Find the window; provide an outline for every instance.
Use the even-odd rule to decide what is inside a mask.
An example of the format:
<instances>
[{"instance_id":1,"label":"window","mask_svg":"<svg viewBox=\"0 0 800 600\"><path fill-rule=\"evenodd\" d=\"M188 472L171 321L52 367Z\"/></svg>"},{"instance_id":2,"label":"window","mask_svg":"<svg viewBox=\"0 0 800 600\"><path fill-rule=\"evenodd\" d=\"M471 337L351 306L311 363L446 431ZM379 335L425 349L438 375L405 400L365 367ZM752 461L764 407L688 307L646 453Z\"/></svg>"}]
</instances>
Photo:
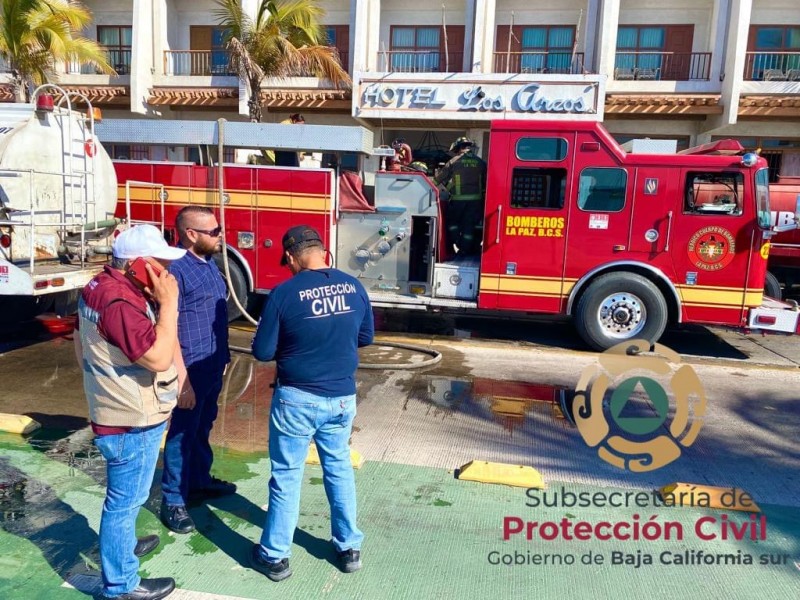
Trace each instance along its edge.
<instances>
[{"instance_id":1,"label":"window","mask_svg":"<svg viewBox=\"0 0 800 600\"><path fill-rule=\"evenodd\" d=\"M543 26L541 27L526 27L522 29L521 44L521 73L569 73L570 69L575 33L574 27L568 26Z\"/></svg>"},{"instance_id":2,"label":"window","mask_svg":"<svg viewBox=\"0 0 800 600\"><path fill-rule=\"evenodd\" d=\"M131 145L113 144L102 144L111 158L117 160L150 160L150 148L145 145L139 145L135 144Z\"/></svg>"},{"instance_id":3,"label":"window","mask_svg":"<svg viewBox=\"0 0 800 600\"><path fill-rule=\"evenodd\" d=\"M581 210L593 212L618 212L622 210L625 204L627 180L627 173L624 169L616 168L587 168L582 171L580 176L578 206Z\"/></svg>"},{"instance_id":4,"label":"window","mask_svg":"<svg viewBox=\"0 0 800 600\"><path fill-rule=\"evenodd\" d=\"M690 214L713 215L732 215L737 216L742 214L742 195L744 180L743 174L739 172L726 173L722 172L689 172L686 178L684 212Z\"/></svg>"},{"instance_id":5,"label":"window","mask_svg":"<svg viewBox=\"0 0 800 600\"><path fill-rule=\"evenodd\" d=\"M617 36L617 54L615 67L619 72L637 69L646 69L655 71L661 68L662 54L665 50L666 40L666 29L662 27L628 26L619 26Z\"/></svg>"},{"instance_id":6,"label":"window","mask_svg":"<svg viewBox=\"0 0 800 600\"><path fill-rule=\"evenodd\" d=\"M465 25L429 26L404 26L391 26L389 50L388 54L382 50L379 54L380 68L393 72L461 72L463 68L465 37Z\"/></svg>"},{"instance_id":7,"label":"window","mask_svg":"<svg viewBox=\"0 0 800 600\"><path fill-rule=\"evenodd\" d=\"M800 79L800 26L751 26L748 49L753 53L748 56L750 63L747 68L746 76L751 79L762 80L796 81Z\"/></svg>"},{"instance_id":8,"label":"window","mask_svg":"<svg viewBox=\"0 0 800 600\"><path fill-rule=\"evenodd\" d=\"M332 25L326 27L326 39L328 45L336 49L341 63L345 70L348 70L349 60L349 25Z\"/></svg>"},{"instance_id":9,"label":"window","mask_svg":"<svg viewBox=\"0 0 800 600\"><path fill-rule=\"evenodd\" d=\"M566 139L558 138L522 138L517 141L516 148L516 154L518 159L528 161L561 161L566 157L568 145Z\"/></svg>"},{"instance_id":10,"label":"window","mask_svg":"<svg viewBox=\"0 0 800 600\"><path fill-rule=\"evenodd\" d=\"M439 71L440 59L440 43L441 27L393 27L391 31L391 71L415 72L419 71L428 72Z\"/></svg>"},{"instance_id":11,"label":"window","mask_svg":"<svg viewBox=\"0 0 800 600\"><path fill-rule=\"evenodd\" d=\"M226 31L223 27L205 26L190 26L190 52L178 51L171 53L173 64L172 73L176 75L190 75L197 76L234 74L229 65L229 54L226 48Z\"/></svg>"},{"instance_id":12,"label":"window","mask_svg":"<svg viewBox=\"0 0 800 600\"><path fill-rule=\"evenodd\" d=\"M512 176L511 208L520 209L561 209L564 205L567 173L565 169L514 168Z\"/></svg>"},{"instance_id":13,"label":"window","mask_svg":"<svg viewBox=\"0 0 800 600\"><path fill-rule=\"evenodd\" d=\"M756 152L760 150L760 155L767 160L769 171L769 179L771 183L777 182L780 176L800 176L800 139L760 138L761 137L747 138L736 138L748 152ZM728 139L729 136L713 136L711 142L723 139Z\"/></svg>"},{"instance_id":14,"label":"window","mask_svg":"<svg viewBox=\"0 0 800 600\"><path fill-rule=\"evenodd\" d=\"M107 51L109 62L118 75L125 75L130 74L132 35L132 26L97 26L97 37L98 43Z\"/></svg>"},{"instance_id":15,"label":"window","mask_svg":"<svg viewBox=\"0 0 800 600\"><path fill-rule=\"evenodd\" d=\"M211 34L211 61L210 69L212 74L226 74L230 71L229 66L229 58L225 40L226 30L220 27L213 27Z\"/></svg>"}]
</instances>

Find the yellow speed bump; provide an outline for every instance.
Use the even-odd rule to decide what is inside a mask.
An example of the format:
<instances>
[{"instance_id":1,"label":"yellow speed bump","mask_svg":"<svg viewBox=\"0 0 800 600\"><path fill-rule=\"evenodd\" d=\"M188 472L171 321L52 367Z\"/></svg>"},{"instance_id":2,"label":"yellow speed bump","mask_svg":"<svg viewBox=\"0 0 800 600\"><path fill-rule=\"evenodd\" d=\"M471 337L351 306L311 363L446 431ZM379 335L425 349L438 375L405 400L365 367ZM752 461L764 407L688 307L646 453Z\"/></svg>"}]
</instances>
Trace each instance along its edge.
<instances>
[{"instance_id":1,"label":"yellow speed bump","mask_svg":"<svg viewBox=\"0 0 800 600\"><path fill-rule=\"evenodd\" d=\"M675 482L660 488L659 492L666 505L678 507L692 507L711 508L749 512L761 512L751 495L741 488L729 487L719 487L697 484Z\"/></svg>"},{"instance_id":2,"label":"yellow speed bump","mask_svg":"<svg viewBox=\"0 0 800 600\"><path fill-rule=\"evenodd\" d=\"M0 431L17 434L26 435L31 433L41 427L40 423L25 415L21 415L4 413L0 413Z\"/></svg>"},{"instance_id":3,"label":"yellow speed bump","mask_svg":"<svg viewBox=\"0 0 800 600\"><path fill-rule=\"evenodd\" d=\"M321 465L321 463L317 449L315 444L310 444L310 445L308 454L305 463L311 465ZM351 463L354 468L358 469L362 467L365 461L362 455L356 450L351 448L350 451Z\"/></svg>"},{"instance_id":4,"label":"yellow speed bump","mask_svg":"<svg viewBox=\"0 0 800 600\"><path fill-rule=\"evenodd\" d=\"M500 484L519 487L544 489L545 485L542 475L532 467L482 461L472 461L462 466L458 471L457 479L461 480Z\"/></svg>"}]
</instances>

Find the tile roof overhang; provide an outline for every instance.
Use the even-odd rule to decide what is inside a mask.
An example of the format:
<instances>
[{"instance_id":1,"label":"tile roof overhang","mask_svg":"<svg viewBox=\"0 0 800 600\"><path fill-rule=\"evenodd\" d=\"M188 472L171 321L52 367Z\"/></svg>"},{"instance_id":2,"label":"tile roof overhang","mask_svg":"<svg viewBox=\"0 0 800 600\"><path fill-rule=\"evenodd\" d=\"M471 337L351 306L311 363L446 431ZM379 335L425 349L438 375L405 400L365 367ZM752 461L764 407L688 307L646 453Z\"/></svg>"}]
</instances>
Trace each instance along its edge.
<instances>
[{"instance_id":1,"label":"tile roof overhang","mask_svg":"<svg viewBox=\"0 0 800 600\"><path fill-rule=\"evenodd\" d=\"M724 111L720 100L720 95L704 94L607 94L605 102L605 113L614 115L669 116L707 115L720 114Z\"/></svg>"}]
</instances>

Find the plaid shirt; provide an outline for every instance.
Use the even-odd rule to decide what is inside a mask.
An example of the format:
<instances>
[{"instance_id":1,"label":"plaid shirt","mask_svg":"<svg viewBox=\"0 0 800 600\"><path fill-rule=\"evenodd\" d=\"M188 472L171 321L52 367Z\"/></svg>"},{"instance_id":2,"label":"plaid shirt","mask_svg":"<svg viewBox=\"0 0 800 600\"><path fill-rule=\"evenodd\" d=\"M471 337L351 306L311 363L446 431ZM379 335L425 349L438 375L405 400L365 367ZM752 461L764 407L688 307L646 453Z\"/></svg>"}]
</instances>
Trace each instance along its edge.
<instances>
[{"instance_id":1,"label":"plaid shirt","mask_svg":"<svg viewBox=\"0 0 800 600\"><path fill-rule=\"evenodd\" d=\"M180 290L179 303L178 336L184 361L187 367L202 364L203 371L222 370L230 360L230 354L228 346L228 325L225 281L214 260L201 258L188 251L184 257L172 262L168 270L176 277Z\"/></svg>"}]
</instances>

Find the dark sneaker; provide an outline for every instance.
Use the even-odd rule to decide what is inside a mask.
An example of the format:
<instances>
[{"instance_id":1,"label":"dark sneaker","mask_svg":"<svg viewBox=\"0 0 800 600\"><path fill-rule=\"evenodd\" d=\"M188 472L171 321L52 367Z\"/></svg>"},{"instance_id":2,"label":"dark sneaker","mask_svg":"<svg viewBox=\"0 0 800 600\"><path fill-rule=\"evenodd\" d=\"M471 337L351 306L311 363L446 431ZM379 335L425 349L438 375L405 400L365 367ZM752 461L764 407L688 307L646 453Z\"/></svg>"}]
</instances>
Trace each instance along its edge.
<instances>
[{"instance_id":1,"label":"dark sneaker","mask_svg":"<svg viewBox=\"0 0 800 600\"><path fill-rule=\"evenodd\" d=\"M155 578L151 579L142 579L137 587L132 591L126 594L114 596L114 600L160 600L171 594L175 587L175 581L171 578ZM100 598L105 599L110 597L101 594Z\"/></svg>"},{"instance_id":2,"label":"dark sneaker","mask_svg":"<svg viewBox=\"0 0 800 600\"><path fill-rule=\"evenodd\" d=\"M362 565L359 550L350 549L339 553L338 554L341 568L344 573L352 573L360 569Z\"/></svg>"},{"instance_id":3,"label":"dark sneaker","mask_svg":"<svg viewBox=\"0 0 800 600\"><path fill-rule=\"evenodd\" d=\"M264 559L259 550L259 545L255 544L251 549L250 558L250 563L253 569L258 571L274 582L279 582L291 576L292 572L289 564L289 560L285 558L277 562L269 562Z\"/></svg>"},{"instance_id":4,"label":"dark sneaker","mask_svg":"<svg viewBox=\"0 0 800 600\"><path fill-rule=\"evenodd\" d=\"M138 538L134 553L138 557L144 557L158 547L160 540L157 535L152 535L141 538Z\"/></svg>"},{"instance_id":5,"label":"dark sneaker","mask_svg":"<svg viewBox=\"0 0 800 600\"><path fill-rule=\"evenodd\" d=\"M161 520L165 526L174 532L181 534L189 533L195 530L195 525L191 517L188 513L185 506L180 505L176 506L171 506L162 501L160 513Z\"/></svg>"},{"instance_id":6,"label":"dark sneaker","mask_svg":"<svg viewBox=\"0 0 800 600\"><path fill-rule=\"evenodd\" d=\"M189 498L193 500L201 500L207 498L216 498L236 493L238 487L234 484L217 478L212 477L208 484L201 488L196 488L189 491Z\"/></svg>"}]
</instances>

